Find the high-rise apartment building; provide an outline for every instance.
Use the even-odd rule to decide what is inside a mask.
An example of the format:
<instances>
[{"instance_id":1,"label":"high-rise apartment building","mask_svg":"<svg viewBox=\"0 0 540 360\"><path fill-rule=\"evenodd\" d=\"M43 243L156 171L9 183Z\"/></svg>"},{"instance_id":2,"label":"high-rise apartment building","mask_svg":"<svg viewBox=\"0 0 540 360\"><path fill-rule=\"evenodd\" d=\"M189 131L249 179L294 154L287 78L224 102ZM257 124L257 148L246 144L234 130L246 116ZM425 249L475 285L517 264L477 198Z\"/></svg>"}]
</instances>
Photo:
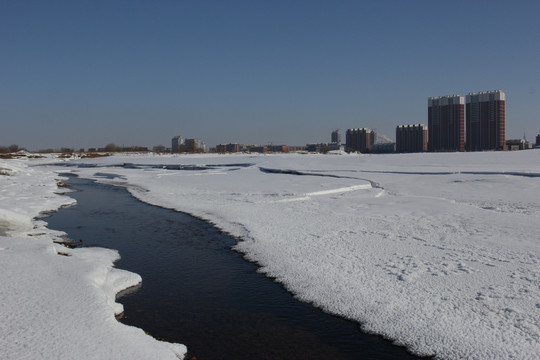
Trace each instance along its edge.
<instances>
[{"instance_id":1,"label":"high-rise apartment building","mask_svg":"<svg viewBox=\"0 0 540 360\"><path fill-rule=\"evenodd\" d=\"M331 134L331 142L340 145L341 143L341 138L340 131L338 130L334 130Z\"/></svg>"},{"instance_id":2,"label":"high-rise apartment building","mask_svg":"<svg viewBox=\"0 0 540 360\"><path fill-rule=\"evenodd\" d=\"M397 126L396 131L396 152L405 153L419 152L423 152L427 151L428 147L428 130L426 125L422 124L416 124L414 125L403 125Z\"/></svg>"},{"instance_id":3,"label":"high-rise apartment building","mask_svg":"<svg viewBox=\"0 0 540 360\"><path fill-rule=\"evenodd\" d=\"M185 139L184 143L185 149L184 151L189 152L206 152L206 145L202 140L198 139Z\"/></svg>"},{"instance_id":4,"label":"high-rise apartment building","mask_svg":"<svg viewBox=\"0 0 540 360\"><path fill-rule=\"evenodd\" d=\"M346 150L350 152L351 151L358 151L362 153L370 152L372 141L375 137L375 133L369 129L365 128L357 128L353 129L348 129L346 132Z\"/></svg>"},{"instance_id":5,"label":"high-rise apartment building","mask_svg":"<svg viewBox=\"0 0 540 360\"><path fill-rule=\"evenodd\" d=\"M462 151L465 149L464 132L464 96L453 95L452 96L434 97L428 98L428 147L429 151Z\"/></svg>"},{"instance_id":6,"label":"high-rise apartment building","mask_svg":"<svg viewBox=\"0 0 540 360\"><path fill-rule=\"evenodd\" d=\"M184 145L184 141L182 137L180 136L176 136L172 138L171 145L171 151L174 153L180 152L181 151L181 147Z\"/></svg>"},{"instance_id":7,"label":"high-rise apartment building","mask_svg":"<svg viewBox=\"0 0 540 360\"><path fill-rule=\"evenodd\" d=\"M504 149L505 143L505 92L498 90L493 91L474 93L469 93L466 98L466 112L467 116L466 135L466 147L468 151L499 150Z\"/></svg>"},{"instance_id":8,"label":"high-rise apartment building","mask_svg":"<svg viewBox=\"0 0 540 360\"><path fill-rule=\"evenodd\" d=\"M370 149L376 144L377 140L377 130L375 129L370 131Z\"/></svg>"}]
</instances>

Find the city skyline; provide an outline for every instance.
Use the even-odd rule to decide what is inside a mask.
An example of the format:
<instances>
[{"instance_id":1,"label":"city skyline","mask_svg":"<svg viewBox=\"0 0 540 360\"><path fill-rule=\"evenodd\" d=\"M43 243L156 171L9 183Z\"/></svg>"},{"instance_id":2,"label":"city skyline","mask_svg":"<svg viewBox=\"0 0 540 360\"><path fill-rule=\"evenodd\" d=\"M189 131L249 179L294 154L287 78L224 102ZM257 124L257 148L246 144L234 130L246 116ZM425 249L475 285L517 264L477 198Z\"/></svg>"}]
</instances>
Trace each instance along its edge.
<instances>
[{"instance_id":1,"label":"city skyline","mask_svg":"<svg viewBox=\"0 0 540 360\"><path fill-rule=\"evenodd\" d=\"M5 50L0 75L4 84L0 90L0 145L18 144L31 150L65 147L80 148L99 147L107 144L151 146L169 144L171 136L178 133L201 139L211 147L221 143L245 143L298 145L315 142L327 142L331 130L367 127L394 139L396 125L427 123L425 99L433 95L464 94L492 89L504 89L506 96L506 138L534 138L539 131L540 97L540 49L534 46L540 27L535 15L540 11L540 4L533 1L491 2L489 8L481 1L455 3L456 11L447 17L447 3L420 1L410 3L383 1L375 3L312 1L278 2L234 1L135 3L126 1L60 2L3 2L0 6L0 36ZM470 38L483 38L481 46Z\"/></svg>"}]
</instances>

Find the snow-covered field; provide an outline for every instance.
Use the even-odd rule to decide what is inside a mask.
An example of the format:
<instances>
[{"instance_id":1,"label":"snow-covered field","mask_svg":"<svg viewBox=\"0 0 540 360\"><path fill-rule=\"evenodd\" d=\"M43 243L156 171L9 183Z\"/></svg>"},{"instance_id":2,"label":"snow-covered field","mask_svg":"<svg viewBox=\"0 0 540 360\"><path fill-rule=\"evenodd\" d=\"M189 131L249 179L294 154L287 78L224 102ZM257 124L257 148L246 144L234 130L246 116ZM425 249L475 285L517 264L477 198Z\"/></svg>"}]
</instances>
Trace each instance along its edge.
<instances>
[{"instance_id":1,"label":"snow-covered field","mask_svg":"<svg viewBox=\"0 0 540 360\"><path fill-rule=\"evenodd\" d=\"M267 155L117 156L97 159L71 160L69 164L92 164L98 167L27 167L25 162L16 174L0 176L1 189L0 222L5 226L26 226L39 211L55 208L70 200L53 194L54 171L73 171L81 176L128 187L132 194L146 202L187 212L208 220L239 238L237 249L261 265L261 271L281 282L298 297L330 312L358 321L366 331L383 335L419 354L453 359L514 358L540 358L540 150L515 152L367 155ZM0 238L2 268L21 266L19 277L37 276L29 267L11 259L16 255L40 258L50 256L63 262L72 261L74 270L68 276L95 280L85 268L85 252L68 257L47 255L45 250L39 253L37 244L55 245L22 235L33 232L46 232L45 238L54 238L41 221L36 229L26 228L16 238ZM31 304L42 309L77 302L79 289L65 290L56 302ZM19 302L19 312L27 298L21 295L17 301L4 288L19 283L2 279L0 293L10 302ZM37 295L56 285L54 280L38 281L39 285L24 282L19 288L34 287ZM28 351L30 336L13 345L9 340L12 351ZM0 320L1 334L13 332L14 320ZM40 324L62 332L63 323L50 320ZM90 311L84 316L106 316L113 320L112 312ZM25 189L35 189L32 180L43 186L27 199ZM127 334L126 326L115 323L117 334ZM0 168L10 168L13 160L0 161ZM187 165L182 171L163 165ZM14 255L2 257L6 249L12 249ZM4 182L13 187L4 192ZM111 271L109 256L105 269ZM0 358L5 346L0 342ZM107 332L99 327L94 333ZM112 290L97 289L106 294ZM135 340L133 346L144 346Z\"/></svg>"}]
</instances>

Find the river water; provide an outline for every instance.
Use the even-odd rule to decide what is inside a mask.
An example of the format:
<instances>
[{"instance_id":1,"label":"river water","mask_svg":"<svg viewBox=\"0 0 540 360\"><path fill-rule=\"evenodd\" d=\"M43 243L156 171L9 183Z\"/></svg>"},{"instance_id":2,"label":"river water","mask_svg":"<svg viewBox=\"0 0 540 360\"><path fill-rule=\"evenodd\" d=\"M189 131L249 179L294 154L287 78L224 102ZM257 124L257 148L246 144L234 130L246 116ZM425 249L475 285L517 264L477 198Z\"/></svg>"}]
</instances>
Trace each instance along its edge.
<instances>
[{"instance_id":1,"label":"river water","mask_svg":"<svg viewBox=\"0 0 540 360\"><path fill-rule=\"evenodd\" d=\"M46 219L50 228L64 231L80 246L96 246L117 249L121 256L115 267L139 273L143 279L142 285L120 294L119 300L124 306L123 323L139 327L158 339L186 344L189 352L186 359L281 359L416 359L405 350L379 337L362 333L356 323L324 313L310 305L297 300L277 283L257 272L257 265L244 260L240 254L231 249L237 241L204 221L186 214L149 205L135 199L124 188L98 184L85 179L70 177L68 183L76 191L68 195L77 200L77 205L61 209Z\"/></svg>"}]
</instances>

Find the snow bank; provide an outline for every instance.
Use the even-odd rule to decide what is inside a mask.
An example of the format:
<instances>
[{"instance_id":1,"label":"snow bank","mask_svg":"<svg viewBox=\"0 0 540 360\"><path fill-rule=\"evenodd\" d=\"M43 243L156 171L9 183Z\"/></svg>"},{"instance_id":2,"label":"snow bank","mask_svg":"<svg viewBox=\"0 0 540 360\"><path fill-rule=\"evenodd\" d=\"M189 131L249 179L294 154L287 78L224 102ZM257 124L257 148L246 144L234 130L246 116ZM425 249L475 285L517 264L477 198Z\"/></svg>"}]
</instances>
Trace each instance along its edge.
<instances>
[{"instance_id":1,"label":"snow bank","mask_svg":"<svg viewBox=\"0 0 540 360\"><path fill-rule=\"evenodd\" d=\"M147 335L140 329L123 325L114 318L123 311L122 305L115 301L117 292L142 282L139 275L114 268L113 264L119 257L117 251L97 248L71 249L55 243L62 234L46 228L46 221L31 221L42 212L54 210L61 206L74 203L73 199L54 193L60 191L57 186L58 176L48 168L28 166L44 162L40 160L19 159L15 160L0 160L0 168L6 169L0 179L0 359L68 359L182 359L186 352L185 346L160 342Z\"/></svg>"},{"instance_id":2,"label":"snow bank","mask_svg":"<svg viewBox=\"0 0 540 360\"><path fill-rule=\"evenodd\" d=\"M540 150L517 152L327 156L317 155L227 155L113 157L79 162L107 167L106 172L117 176L102 177L100 168L82 168L74 170L82 176L124 186L143 201L188 212L208 220L241 239L236 248L261 265L261 271L281 282L299 298L331 312L360 322L364 330L385 336L419 354L451 359L474 358L540 358ZM191 170L168 170L165 165L172 165Z\"/></svg>"}]
</instances>

